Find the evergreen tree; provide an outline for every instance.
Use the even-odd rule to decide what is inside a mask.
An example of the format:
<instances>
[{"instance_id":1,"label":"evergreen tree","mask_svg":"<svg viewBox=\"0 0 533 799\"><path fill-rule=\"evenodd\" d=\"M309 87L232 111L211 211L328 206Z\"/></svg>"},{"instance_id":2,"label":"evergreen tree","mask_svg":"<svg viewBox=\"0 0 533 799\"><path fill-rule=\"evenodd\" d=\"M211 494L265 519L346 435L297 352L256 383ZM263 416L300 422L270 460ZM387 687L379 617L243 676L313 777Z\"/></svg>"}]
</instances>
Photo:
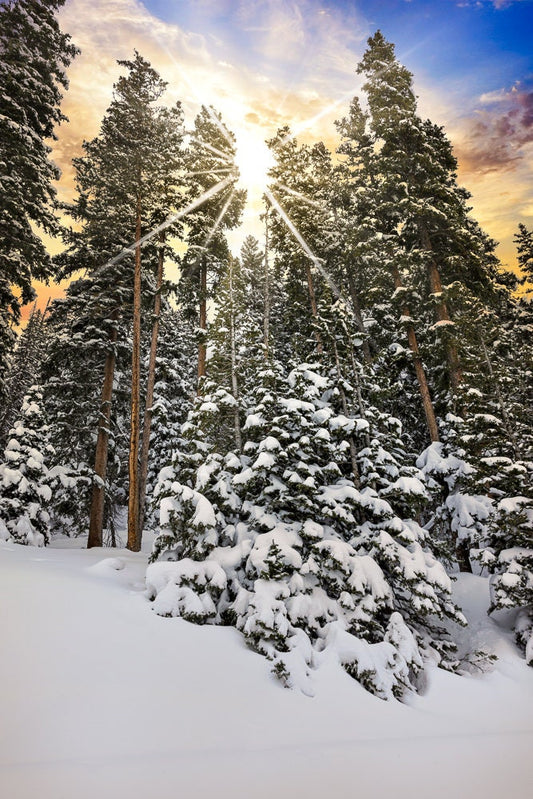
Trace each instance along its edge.
<instances>
[{"instance_id":1,"label":"evergreen tree","mask_svg":"<svg viewBox=\"0 0 533 799\"><path fill-rule=\"evenodd\" d=\"M517 246L518 258L518 262L522 275L522 281L528 284L533 284L533 231L528 230L521 222L518 226L518 231L514 240Z\"/></svg>"},{"instance_id":2,"label":"evergreen tree","mask_svg":"<svg viewBox=\"0 0 533 799\"><path fill-rule=\"evenodd\" d=\"M110 284L110 276L105 269L70 283L64 297L51 303L48 321L48 346L41 370L44 401L49 421L48 438L55 451L54 467L58 474L52 498L53 515L69 535L86 534L91 503L95 450L95 433L106 415L105 427L108 446L103 527L110 533L116 511L126 500L126 477L124 468L127 458L128 383L131 353L129 345L131 290L128 279L131 275L130 265L124 265L120 272L118 265L113 269L114 284ZM114 379L113 404L101 406L102 363L110 360L114 363Z\"/></svg>"},{"instance_id":3,"label":"evergreen tree","mask_svg":"<svg viewBox=\"0 0 533 799\"><path fill-rule=\"evenodd\" d=\"M100 286L101 299L107 306L107 314L100 323L107 331L106 351L96 452L89 542L90 546L99 545L102 539L109 432L119 323L122 316L132 319L132 381L130 427L128 547L138 549L140 545L138 471L140 424L140 400L141 312L142 284L151 286L151 273L158 261L158 243L148 238L143 247L144 261L148 269L141 275L141 238L182 204L181 184L183 123L180 104L168 109L156 104L167 85L137 51L133 60L120 62L129 72L116 83L113 100L104 117L99 136L84 145L85 155L75 160L79 193L69 212L82 226L81 231L71 231L69 237L70 248L61 259L67 271L86 267ZM135 245L135 259L130 256L132 241Z\"/></svg>"},{"instance_id":4,"label":"evergreen tree","mask_svg":"<svg viewBox=\"0 0 533 799\"><path fill-rule=\"evenodd\" d=\"M187 251L184 261L184 293L190 293L189 313L198 319L198 377L205 377L206 371L207 300L210 293L209 278L216 280L221 264L227 259L228 249L223 231L234 228L238 224L244 204L246 193L236 188L239 175L234 161L235 153L235 137L225 126L219 114L211 107L202 106L200 113L196 117L186 157L187 180L190 200L199 199L217 184L221 185L220 191L202 203L187 216Z\"/></svg>"},{"instance_id":5,"label":"evergreen tree","mask_svg":"<svg viewBox=\"0 0 533 799\"><path fill-rule=\"evenodd\" d=\"M3 0L0 4L0 134L0 245L0 376L6 373L7 355L15 340L9 326L19 323L21 306L34 300L35 292L32 284L35 279L46 280L55 273L52 263L37 229L53 236L58 233L57 202L53 182L59 178L59 170L50 159L51 148L45 141L55 138L54 129L66 117L60 112L61 93L68 85L65 70L78 51L67 34L62 33L55 16L65 0ZM3 381L0 377L0 406L5 400Z\"/></svg>"},{"instance_id":6,"label":"evergreen tree","mask_svg":"<svg viewBox=\"0 0 533 799\"><path fill-rule=\"evenodd\" d=\"M533 666L533 497L529 496L518 496L500 500L493 518L489 536L488 546L483 553L483 562L492 573L490 580L491 598L490 612L498 610L517 610L514 627L517 642L524 652L528 664Z\"/></svg>"},{"instance_id":7,"label":"evergreen tree","mask_svg":"<svg viewBox=\"0 0 533 799\"><path fill-rule=\"evenodd\" d=\"M271 185L267 193L267 201L272 208L269 227L270 243L276 254L275 268L277 281L283 281L284 291L290 296L289 313L280 322L290 336L292 349L297 358L305 359L314 345L318 353L324 349L317 326L321 298L324 293L330 301L332 291L340 291L331 278L332 266L328 260L333 233L331 212L328 203L328 188L331 177L331 156L322 142L313 146L299 145L286 126L268 143L277 161L269 173Z\"/></svg>"},{"instance_id":8,"label":"evergreen tree","mask_svg":"<svg viewBox=\"0 0 533 799\"><path fill-rule=\"evenodd\" d=\"M9 432L9 437L4 453L4 462L0 464L0 536L12 538L17 543L41 546L49 542L49 525L50 517L46 508L52 495L51 479L46 461L53 452L46 442L47 429L42 406L42 394L38 386L32 386L23 401L20 416Z\"/></svg>"},{"instance_id":9,"label":"evergreen tree","mask_svg":"<svg viewBox=\"0 0 533 799\"><path fill-rule=\"evenodd\" d=\"M432 323L431 332L434 338L432 350L446 364L440 389L457 391L462 379L460 356L461 337L455 321L454 284L458 283L478 295L490 299L497 262L492 253L494 245L468 216L468 193L456 184L456 163L450 144L440 127L418 117L411 73L396 60L393 46L378 31L371 39L358 69L366 78L363 88L367 97L369 109L369 128L378 147L379 176L376 185L379 208L378 224L385 233L395 232L404 251L410 275L423 302L427 323Z\"/></svg>"},{"instance_id":10,"label":"evergreen tree","mask_svg":"<svg viewBox=\"0 0 533 799\"><path fill-rule=\"evenodd\" d=\"M403 421L408 434L414 435L414 443L424 445L428 440L438 440L439 436L433 399L425 362L425 354L420 345L417 320L410 310L417 298L409 270L409 261L395 225L386 222L386 213L389 203L381 190L383 181L381 151L369 126L369 115L363 112L358 99L354 98L350 106L349 115L336 124L342 137L339 153L346 158L337 169L337 187L333 198L340 227L340 237L350 294L355 308L361 303L365 319L363 328L368 331L372 353L372 370L375 376L373 392L381 407L398 415ZM412 382L415 376L421 403L414 398L416 389ZM421 436L419 431L424 431L423 418L427 433Z\"/></svg>"},{"instance_id":11,"label":"evergreen tree","mask_svg":"<svg viewBox=\"0 0 533 799\"><path fill-rule=\"evenodd\" d=\"M13 424L22 406L22 401L28 390L39 378L41 364L44 354L47 339L45 327L45 318L47 310L43 313L35 305L26 326L19 335L6 379L6 401L3 411L0 415L0 446L5 446L9 430Z\"/></svg>"},{"instance_id":12,"label":"evergreen tree","mask_svg":"<svg viewBox=\"0 0 533 799\"><path fill-rule=\"evenodd\" d=\"M428 497L415 469L405 466L398 423L366 404L346 377L351 359L353 330L343 327L344 314L321 310L315 322L323 346L322 363L301 363L291 370L271 357L266 362L253 333L261 323L249 299L255 281L245 279L241 264L231 264L219 292L220 307L211 329L210 374L182 431L183 442L173 465L160 474L161 532L157 538L147 579L156 612L200 622L233 624L242 631L251 646L273 661L273 671L286 683L311 691L311 672L322 650L337 652L343 668L384 699L416 688L424 657L432 657L449 667L453 665L453 648L433 625L432 616L463 621L450 599L450 582L428 547L427 535L413 520ZM234 390L235 365L240 379L238 396ZM395 451L387 449L392 439Z\"/></svg>"},{"instance_id":13,"label":"evergreen tree","mask_svg":"<svg viewBox=\"0 0 533 799\"><path fill-rule=\"evenodd\" d=\"M187 322L182 311L163 306L155 370L155 378L153 408L147 476L147 491L146 514L150 523L154 524L159 518L159 504L154 495L160 471L172 464L183 447L181 428L186 421L195 396L196 364L196 339L193 327Z\"/></svg>"}]
</instances>

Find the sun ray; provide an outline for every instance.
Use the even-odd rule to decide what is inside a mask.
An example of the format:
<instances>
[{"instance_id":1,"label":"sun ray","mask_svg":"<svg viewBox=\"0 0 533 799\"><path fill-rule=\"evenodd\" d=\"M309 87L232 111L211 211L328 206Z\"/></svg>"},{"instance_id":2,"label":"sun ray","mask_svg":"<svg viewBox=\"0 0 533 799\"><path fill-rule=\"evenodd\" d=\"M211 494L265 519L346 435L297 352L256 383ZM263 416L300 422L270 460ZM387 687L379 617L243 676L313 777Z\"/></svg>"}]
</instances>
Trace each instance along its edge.
<instances>
[{"instance_id":1,"label":"sun ray","mask_svg":"<svg viewBox=\"0 0 533 799\"><path fill-rule=\"evenodd\" d=\"M233 174L229 176L210 188L184 208L169 217L162 223L143 236L138 242L135 242L125 248L116 256L97 268L93 274L95 275L104 269L117 263L129 254L134 253L138 246L142 247L146 242L178 221L210 199L231 184L234 179Z\"/></svg>"},{"instance_id":2,"label":"sun ray","mask_svg":"<svg viewBox=\"0 0 533 799\"><path fill-rule=\"evenodd\" d=\"M227 168L214 169L197 171L187 172L186 175L189 176L194 176L210 174L223 174L228 172L233 171L232 167L225 167Z\"/></svg>"},{"instance_id":3,"label":"sun ray","mask_svg":"<svg viewBox=\"0 0 533 799\"><path fill-rule=\"evenodd\" d=\"M285 192L300 199L304 202L312 206L320 209L324 212L324 205L312 200L308 198L303 194L289 187L277 180L276 179L275 184Z\"/></svg>"},{"instance_id":4,"label":"sun ray","mask_svg":"<svg viewBox=\"0 0 533 799\"><path fill-rule=\"evenodd\" d=\"M292 221L282 207L277 199L268 188L265 194L274 209L278 214L294 237L302 249L315 266L332 290L336 299L340 299L348 308L349 305L343 297L340 289L324 267L323 260L317 257L313 252Z\"/></svg>"},{"instance_id":5,"label":"sun ray","mask_svg":"<svg viewBox=\"0 0 533 799\"><path fill-rule=\"evenodd\" d=\"M227 154L206 142L205 141L192 136L191 136L189 140L196 143L218 156L218 160L220 160L228 164L233 164L233 159L229 158Z\"/></svg>"},{"instance_id":6,"label":"sun ray","mask_svg":"<svg viewBox=\"0 0 533 799\"><path fill-rule=\"evenodd\" d=\"M205 241L203 249L205 249L211 240L215 233L218 227L221 223L224 217L235 194L235 187L230 193L220 213L210 231Z\"/></svg>"}]
</instances>

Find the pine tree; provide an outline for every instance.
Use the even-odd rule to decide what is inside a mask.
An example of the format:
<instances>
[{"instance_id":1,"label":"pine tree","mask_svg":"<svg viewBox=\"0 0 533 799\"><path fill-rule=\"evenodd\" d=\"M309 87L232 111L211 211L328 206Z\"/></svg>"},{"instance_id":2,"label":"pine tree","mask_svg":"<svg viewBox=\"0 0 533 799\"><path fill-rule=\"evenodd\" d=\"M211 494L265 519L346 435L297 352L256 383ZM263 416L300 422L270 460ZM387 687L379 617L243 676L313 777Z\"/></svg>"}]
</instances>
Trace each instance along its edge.
<instances>
[{"instance_id":1,"label":"pine tree","mask_svg":"<svg viewBox=\"0 0 533 799\"><path fill-rule=\"evenodd\" d=\"M221 186L220 190L188 215L187 252L184 261L184 280L191 295L190 314L198 313L198 378L206 376L206 349L205 340L207 329L207 302L210 289L209 284L210 273L215 279L221 263L227 258L228 250L223 231L234 227L238 224L245 200L246 193L236 188L239 175L234 161L235 153L235 137L225 126L219 114L211 107L202 106L200 113L196 117L186 158L187 181L190 200L199 199L217 184Z\"/></svg>"},{"instance_id":2,"label":"pine tree","mask_svg":"<svg viewBox=\"0 0 533 799\"><path fill-rule=\"evenodd\" d=\"M0 4L0 83L2 90L0 97L0 261L0 376L6 374L7 356L15 341L10 326L19 322L21 307L35 299L33 279L46 280L55 272L50 257L37 230L56 235L59 229L56 194L53 182L59 178L59 170L50 159L51 148L45 141L55 138L54 129L66 117L60 112L61 92L69 85L64 71L78 52L67 34L62 33L55 16L65 0L3 0ZM3 381L0 377L0 406L5 400Z\"/></svg>"},{"instance_id":3,"label":"pine tree","mask_svg":"<svg viewBox=\"0 0 533 799\"><path fill-rule=\"evenodd\" d=\"M246 331L260 330L261 317L248 299L256 281L246 280L240 264L231 265L219 291L220 307L211 328L210 374L182 432L184 441L172 467L161 471L158 493L161 498L161 532L156 541L147 580L156 612L197 622L235 624L251 646L271 660L274 673L288 685L298 684L307 692L312 691L310 675L321 649L342 650L341 665L370 690L383 697L400 696L416 687L424 656L434 657L450 667L452 648L434 629L430 617L462 619L450 600L450 582L429 550L426 534L413 520L428 497L415 469L403 465L406 456L398 439L399 423L366 404L346 376L352 362L351 329L342 328L343 314L321 310L315 321L323 344L322 363L301 363L291 370L269 355L268 362ZM238 352L239 393L236 397L231 378L236 364L232 354ZM395 453L386 449L389 440L395 440ZM240 332L232 348L233 328ZM234 435L238 419L240 440Z\"/></svg>"},{"instance_id":4,"label":"pine tree","mask_svg":"<svg viewBox=\"0 0 533 799\"><path fill-rule=\"evenodd\" d=\"M4 462L0 464L0 536L12 538L17 543L41 546L49 542L49 525L50 517L46 508L52 496L51 479L46 461L54 451L47 445L46 437L47 429L42 406L42 394L38 386L32 386L24 398L19 418L9 432L8 442L4 451Z\"/></svg>"},{"instance_id":5,"label":"pine tree","mask_svg":"<svg viewBox=\"0 0 533 799\"><path fill-rule=\"evenodd\" d=\"M155 501L154 494L160 471L170 466L174 461L183 445L181 427L186 421L195 396L196 364L196 341L194 330L184 317L183 312L179 310L173 310L164 303L160 321L159 341L155 366L155 379L146 488L146 502L145 513L150 524L155 524L159 517L159 503Z\"/></svg>"},{"instance_id":6,"label":"pine tree","mask_svg":"<svg viewBox=\"0 0 533 799\"><path fill-rule=\"evenodd\" d=\"M26 326L19 335L7 375L6 382L6 401L3 412L0 416L0 446L5 446L8 432L21 408L23 399L31 385L37 382L46 344L45 318L47 311L41 312L35 305Z\"/></svg>"},{"instance_id":7,"label":"pine tree","mask_svg":"<svg viewBox=\"0 0 533 799\"><path fill-rule=\"evenodd\" d=\"M95 438L99 425L105 429L108 449L103 524L109 532L116 507L124 504L126 496L126 479L123 465L127 460L128 377L131 354L129 343L130 318L127 312L131 304L130 271L125 264L123 269L115 268L112 276L105 270L71 282L64 297L52 303L47 324L49 341L41 369L41 377L45 406L49 420L49 440L55 451L54 464L58 477L52 500L53 515L60 520L66 532L72 535L86 534L91 501L95 453ZM113 362L114 387L113 403L101 404L102 364Z\"/></svg>"},{"instance_id":8,"label":"pine tree","mask_svg":"<svg viewBox=\"0 0 533 799\"><path fill-rule=\"evenodd\" d=\"M414 371L424 413L426 430L430 440L436 441L439 437L434 405L426 368L420 346L416 319L410 311L415 298L406 255L394 223L387 222L388 198L382 194L383 168L380 149L375 146L375 136L369 126L369 115L363 112L358 99L354 98L350 106L349 115L336 124L343 139L338 151L346 159L337 170L337 188L333 200L337 209L341 245L350 293L355 308L362 304L366 319L363 326L360 309L358 325L369 331L371 346L374 354L372 360L373 370L380 385L380 402L384 402L414 429L421 426L418 419L406 415L413 404L404 401L412 393L410 372ZM369 362L369 350L364 357Z\"/></svg>"},{"instance_id":9,"label":"pine tree","mask_svg":"<svg viewBox=\"0 0 533 799\"><path fill-rule=\"evenodd\" d=\"M272 211L270 215L270 243L277 256L275 267L291 298L291 317L284 320L284 327L290 332L293 346L301 358L306 359L313 339L318 353L324 348L317 327L318 309L323 291L330 297L332 291L340 291L330 276L333 270L328 258L332 242L332 220L327 189L331 175L331 155L321 142L313 146L299 145L286 126L268 143L277 161L269 173L271 184L266 196ZM301 307L301 313L295 314L297 307Z\"/></svg>"},{"instance_id":10,"label":"pine tree","mask_svg":"<svg viewBox=\"0 0 533 799\"><path fill-rule=\"evenodd\" d=\"M167 85L137 51L133 60L120 62L129 72L116 83L113 100L103 119L100 135L90 142L84 142L85 156L75 160L79 195L69 212L82 226L81 232L70 232L70 249L62 258L67 270L88 268L97 281L107 283L105 293L109 316L102 320L109 331L98 430L89 541L90 546L101 545L105 497L105 484L110 417L116 359L117 326L122 316L131 314L132 334L132 382L130 426L128 547L138 549L140 545L138 468L140 425L140 400L141 314L142 284L150 286L150 271L158 263L157 242L148 239L143 246L143 260L149 268L141 276L141 237L182 205L181 184L183 123L180 104L169 109L156 105ZM133 241L135 252L134 264L129 254Z\"/></svg>"},{"instance_id":11,"label":"pine tree","mask_svg":"<svg viewBox=\"0 0 533 799\"><path fill-rule=\"evenodd\" d=\"M533 284L533 231L528 230L521 222L518 226L518 232L515 237L514 241L517 246L518 262L522 275L522 281L528 284Z\"/></svg>"},{"instance_id":12,"label":"pine tree","mask_svg":"<svg viewBox=\"0 0 533 799\"><path fill-rule=\"evenodd\" d=\"M429 322L432 316L435 353L442 352L446 362L446 387L456 392L461 382L460 343L454 316L453 284L457 282L478 294L491 294L496 263L491 251L494 245L468 217L468 193L456 184L456 163L450 144L440 127L418 117L411 73L396 60L393 47L379 31L368 42L369 46L357 69L367 78L363 86L369 104L369 126L379 150L379 180L376 188L379 198L379 223L388 227L388 232L395 231L407 257L411 276L424 303Z\"/></svg>"}]
</instances>

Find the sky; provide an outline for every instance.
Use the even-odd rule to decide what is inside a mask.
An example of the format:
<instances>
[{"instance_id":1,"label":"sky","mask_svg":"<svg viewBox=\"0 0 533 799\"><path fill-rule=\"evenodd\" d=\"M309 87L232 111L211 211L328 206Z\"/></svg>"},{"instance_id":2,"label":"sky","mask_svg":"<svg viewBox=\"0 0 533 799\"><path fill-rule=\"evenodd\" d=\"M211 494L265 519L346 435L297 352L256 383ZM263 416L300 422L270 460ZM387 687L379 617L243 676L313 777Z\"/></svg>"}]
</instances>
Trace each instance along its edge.
<instances>
[{"instance_id":1,"label":"sky","mask_svg":"<svg viewBox=\"0 0 533 799\"><path fill-rule=\"evenodd\" d=\"M519 221L533 228L533 0L244 0L67 0L59 16L62 28L82 50L69 69L70 86L62 106L70 121L61 125L52 155L64 173L58 187L61 200L73 197L72 157L80 153L82 141L98 134L100 122L112 96L112 87L121 72L116 59L130 58L135 48L150 61L168 83L166 101L182 100L187 124L191 125L201 104L212 104L222 115L225 125L237 135L238 161L249 196L241 230L231 233L230 244L236 252L246 232L261 237L260 202L268 162L265 141L287 123L303 142L322 140L333 150L337 142L334 120L345 115L351 97L360 91L361 79L354 73L369 38L378 28L396 45L397 58L412 71L421 115L446 128L459 163L459 182L472 193L472 213L489 235L500 242L497 253L506 267L515 264L514 237Z\"/></svg>"}]
</instances>

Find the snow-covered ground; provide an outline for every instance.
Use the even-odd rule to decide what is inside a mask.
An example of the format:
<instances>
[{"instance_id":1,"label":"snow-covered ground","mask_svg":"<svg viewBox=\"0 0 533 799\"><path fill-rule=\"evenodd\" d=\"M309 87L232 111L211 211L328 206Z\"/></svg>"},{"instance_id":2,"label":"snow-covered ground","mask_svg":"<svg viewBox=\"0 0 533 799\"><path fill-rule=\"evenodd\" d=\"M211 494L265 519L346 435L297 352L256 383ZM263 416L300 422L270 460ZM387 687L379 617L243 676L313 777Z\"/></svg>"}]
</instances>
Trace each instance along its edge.
<instances>
[{"instance_id":1,"label":"snow-covered ground","mask_svg":"<svg viewBox=\"0 0 533 799\"><path fill-rule=\"evenodd\" d=\"M0 796L9 799L208 799L253 799L385 797L529 799L533 792L533 674L516 653L511 637L486 616L487 586L483 578L464 575L457 586L457 597L471 623L468 633L475 645L495 652L500 658L491 672L480 676L457 677L432 668L425 693L406 704L382 701L367 693L332 662L317 670L315 698L285 689L270 675L268 661L250 651L234 628L199 627L180 620L157 617L143 593L147 555L114 550L81 550L81 542L63 539L44 550L0 542Z\"/></svg>"}]
</instances>

